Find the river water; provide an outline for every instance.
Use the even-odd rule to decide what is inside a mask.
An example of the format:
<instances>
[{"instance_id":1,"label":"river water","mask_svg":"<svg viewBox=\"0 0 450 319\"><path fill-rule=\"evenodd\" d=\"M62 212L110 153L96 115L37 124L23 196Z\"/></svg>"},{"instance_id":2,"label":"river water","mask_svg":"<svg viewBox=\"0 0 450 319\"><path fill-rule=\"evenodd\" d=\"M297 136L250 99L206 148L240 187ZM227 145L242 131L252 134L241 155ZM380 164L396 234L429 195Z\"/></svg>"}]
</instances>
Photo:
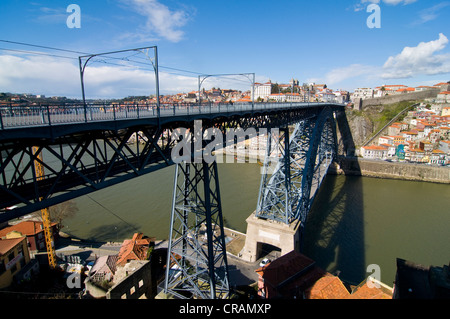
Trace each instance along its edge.
<instances>
[{"instance_id":1,"label":"river water","mask_svg":"<svg viewBox=\"0 0 450 319\"><path fill-rule=\"evenodd\" d=\"M328 175L325 180L308 218L303 244L303 253L316 261L318 265L332 273L339 271L341 279L358 284L372 272L366 272L368 265L375 264L380 266L381 281L391 286L395 278L396 258L401 258L426 265L442 266L450 262L450 189L449 185L358 177ZM167 239L169 234L170 214L175 167L172 166L82 197L74 199L79 210L75 217L64 220L64 231L78 238L102 241L121 241L132 236L133 232L138 231L158 239ZM246 218L255 210L260 182L260 165L244 163L227 164L218 164L220 187L225 226L246 233Z\"/></svg>"}]
</instances>

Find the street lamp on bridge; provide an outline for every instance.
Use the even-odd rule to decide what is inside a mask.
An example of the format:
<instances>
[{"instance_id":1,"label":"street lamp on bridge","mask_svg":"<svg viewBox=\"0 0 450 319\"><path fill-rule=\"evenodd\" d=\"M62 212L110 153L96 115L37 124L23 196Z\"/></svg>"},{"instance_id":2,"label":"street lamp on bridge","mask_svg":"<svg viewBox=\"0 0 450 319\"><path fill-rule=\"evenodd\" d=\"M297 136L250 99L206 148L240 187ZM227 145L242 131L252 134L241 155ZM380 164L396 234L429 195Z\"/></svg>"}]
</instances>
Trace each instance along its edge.
<instances>
[{"instance_id":1,"label":"street lamp on bridge","mask_svg":"<svg viewBox=\"0 0 450 319\"><path fill-rule=\"evenodd\" d=\"M85 116L85 120L87 123L87 108L85 96L84 79L84 75L86 67L89 61L95 57L104 56L123 53L128 52L139 52L144 53L146 57L151 61L155 75L156 88L157 108L157 112L158 120L160 117L160 106L159 83L159 76L158 57L157 46L149 46L151 47L146 47L115 51L106 52L104 53L92 54L83 56L79 56L79 64L81 84L82 94ZM134 62L141 64L145 64L146 63L131 60L127 57L123 58L118 58L110 57L110 59L114 59L118 60ZM153 49L154 53L153 59L149 57L148 53L150 49ZM100 62L105 62L104 60Z\"/></svg>"},{"instance_id":2,"label":"street lamp on bridge","mask_svg":"<svg viewBox=\"0 0 450 319\"><path fill-rule=\"evenodd\" d=\"M255 77L255 73L238 73L234 74L209 74L199 75L198 78L198 85L199 103L200 107L201 105L201 87L204 81L208 78L213 77L234 76L243 76L247 78L251 84L251 95L252 105L254 105L254 95Z\"/></svg>"}]
</instances>

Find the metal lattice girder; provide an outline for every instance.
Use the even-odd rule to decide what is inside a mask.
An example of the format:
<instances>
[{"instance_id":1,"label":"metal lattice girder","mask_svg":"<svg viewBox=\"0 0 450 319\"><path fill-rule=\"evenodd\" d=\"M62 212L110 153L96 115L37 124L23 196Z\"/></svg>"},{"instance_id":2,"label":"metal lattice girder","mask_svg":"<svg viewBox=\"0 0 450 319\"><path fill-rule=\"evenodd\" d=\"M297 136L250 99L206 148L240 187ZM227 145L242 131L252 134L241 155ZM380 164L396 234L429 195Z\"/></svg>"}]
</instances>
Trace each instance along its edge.
<instances>
[{"instance_id":1,"label":"metal lattice girder","mask_svg":"<svg viewBox=\"0 0 450 319\"><path fill-rule=\"evenodd\" d=\"M175 164L171 159L171 151L174 146L174 141L170 139L171 132L178 127L190 126L196 120L202 120L204 127L220 129L224 135L229 128L272 128L291 125L311 116L316 116L327 103L287 103L265 104L244 107L238 106L206 106L201 110L197 108L193 115L183 106L165 106L165 116L160 118L146 105L136 105L131 108L132 112L128 114L129 106L88 106L92 116L86 124L80 117L78 106L17 107L13 110L8 107L1 107L2 122L0 126L0 204L0 210L4 211L0 216L0 222L23 216L27 214L154 171ZM32 176L32 164L36 159L31 150L31 146L38 146L45 158L45 176L41 181ZM141 143L134 145L128 144L128 139L135 135L139 136ZM150 110L152 114L148 119L144 115ZM174 116L167 116L170 109Z\"/></svg>"},{"instance_id":2,"label":"metal lattice girder","mask_svg":"<svg viewBox=\"0 0 450 319\"><path fill-rule=\"evenodd\" d=\"M289 139L289 129L281 129L282 134L278 135L276 130L269 134L267 151L263 176L262 176L256 216L260 218L268 219L288 224L296 220L305 221L308 212L317 191L336 153L336 138L333 114L329 109L325 109L318 117L307 118L297 124ZM269 166L272 165L273 153L272 146L279 150L278 163L269 179Z\"/></svg>"},{"instance_id":3,"label":"metal lattice girder","mask_svg":"<svg viewBox=\"0 0 450 319\"><path fill-rule=\"evenodd\" d=\"M55 141L32 140L27 144L12 143L2 149L0 157L0 178L2 182L0 186L1 208L17 205L16 209L1 215L0 219L14 218L50 206L129 179L171 165L170 151L173 146L173 141L163 140L161 136L171 134L157 128L149 128L143 127L123 130L119 132L110 131L94 132L65 136ZM34 163L40 164L46 173L38 180L34 171ZM139 143L129 143L130 139L135 136ZM36 154L44 154L45 161L39 158ZM34 145L38 145L37 151L33 152Z\"/></svg>"},{"instance_id":4,"label":"metal lattice girder","mask_svg":"<svg viewBox=\"0 0 450 319\"><path fill-rule=\"evenodd\" d=\"M165 293L170 294L178 298L215 299L223 299L229 296L229 283L224 231L217 168L217 163L208 164L204 160L202 164L186 163L177 164L175 177L173 202L165 284Z\"/></svg>"}]
</instances>

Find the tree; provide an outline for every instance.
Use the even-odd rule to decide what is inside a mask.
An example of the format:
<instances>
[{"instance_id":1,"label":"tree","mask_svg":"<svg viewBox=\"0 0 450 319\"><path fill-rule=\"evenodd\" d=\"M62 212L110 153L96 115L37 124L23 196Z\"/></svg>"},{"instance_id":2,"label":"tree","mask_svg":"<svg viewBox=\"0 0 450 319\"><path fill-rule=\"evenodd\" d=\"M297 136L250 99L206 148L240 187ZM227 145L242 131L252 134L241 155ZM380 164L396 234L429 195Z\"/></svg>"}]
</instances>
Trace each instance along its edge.
<instances>
[{"instance_id":1,"label":"tree","mask_svg":"<svg viewBox=\"0 0 450 319\"><path fill-rule=\"evenodd\" d=\"M276 94L280 93L280 91L278 83L276 83L272 86L271 93L272 94Z\"/></svg>"},{"instance_id":2,"label":"tree","mask_svg":"<svg viewBox=\"0 0 450 319\"><path fill-rule=\"evenodd\" d=\"M57 222L58 224L58 229L59 229L63 228L62 223L64 219L74 217L78 211L78 208L73 200L70 200L53 206L49 208L50 218L53 222Z\"/></svg>"}]
</instances>

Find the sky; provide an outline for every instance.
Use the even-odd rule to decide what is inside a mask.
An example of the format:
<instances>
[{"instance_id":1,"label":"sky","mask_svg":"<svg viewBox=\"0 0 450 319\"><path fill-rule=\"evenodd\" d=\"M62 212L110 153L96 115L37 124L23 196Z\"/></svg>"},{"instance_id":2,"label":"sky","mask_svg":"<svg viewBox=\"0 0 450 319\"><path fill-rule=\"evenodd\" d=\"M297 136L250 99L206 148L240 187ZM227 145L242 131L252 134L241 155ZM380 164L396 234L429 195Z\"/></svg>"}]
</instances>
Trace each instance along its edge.
<instances>
[{"instance_id":1,"label":"sky","mask_svg":"<svg viewBox=\"0 0 450 319\"><path fill-rule=\"evenodd\" d=\"M330 89L352 91L357 88L396 84L412 86L429 85L450 81L450 1L410 0L321 0L317 1L217 0L191 0L187 1L167 0L33 0L1 0L0 5L0 92L25 93L81 98L79 56L148 47L157 47L160 94L171 94L198 90L199 75L215 75L204 79L202 88L218 87L245 90L250 89L254 74L256 82L288 83L293 77L301 83L327 84ZM135 95L148 95L156 93L153 49L98 56L87 62L84 74L86 98L118 98Z\"/></svg>"}]
</instances>

